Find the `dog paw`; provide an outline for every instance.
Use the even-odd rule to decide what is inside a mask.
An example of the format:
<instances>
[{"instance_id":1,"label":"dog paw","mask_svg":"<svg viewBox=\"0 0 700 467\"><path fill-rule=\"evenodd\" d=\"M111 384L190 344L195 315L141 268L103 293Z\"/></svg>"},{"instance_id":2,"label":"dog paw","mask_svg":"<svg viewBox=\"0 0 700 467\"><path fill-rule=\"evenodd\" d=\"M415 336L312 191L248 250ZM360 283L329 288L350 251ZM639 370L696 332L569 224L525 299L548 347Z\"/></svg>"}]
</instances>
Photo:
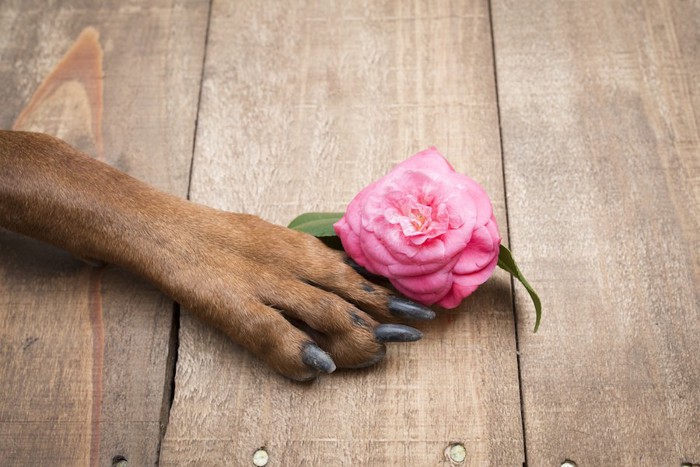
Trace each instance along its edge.
<instances>
[{"instance_id":1,"label":"dog paw","mask_svg":"<svg viewBox=\"0 0 700 467\"><path fill-rule=\"evenodd\" d=\"M428 308L397 296L358 273L343 253L331 249L312 236L270 224L254 216L225 213L203 208L202 212L190 213L191 225L184 230L186 237L176 239L183 247L169 249L153 263L156 273L153 279L166 292L195 314L226 332L234 341L242 345L283 375L299 381L306 381L339 368L360 368L375 364L385 356L387 343L416 341L423 336L417 329L398 323L402 321L431 319L436 315Z\"/></svg>"}]
</instances>

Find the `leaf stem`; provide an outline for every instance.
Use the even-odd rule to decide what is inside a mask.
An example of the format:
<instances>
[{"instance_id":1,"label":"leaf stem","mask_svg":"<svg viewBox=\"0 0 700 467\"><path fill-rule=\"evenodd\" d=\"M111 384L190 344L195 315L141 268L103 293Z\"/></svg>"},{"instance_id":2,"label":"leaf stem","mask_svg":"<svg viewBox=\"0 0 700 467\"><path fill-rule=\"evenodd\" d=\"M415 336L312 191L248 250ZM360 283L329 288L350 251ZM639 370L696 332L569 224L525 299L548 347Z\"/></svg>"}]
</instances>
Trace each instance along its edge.
<instances>
[{"instance_id":1,"label":"leaf stem","mask_svg":"<svg viewBox=\"0 0 700 467\"><path fill-rule=\"evenodd\" d=\"M499 257L497 265L501 268L509 273L518 280L519 280L528 292L532 300L535 307L536 317L534 332L537 332L541 319L541 302L539 296L525 278L515 262L511 252L504 246L500 244Z\"/></svg>"}]
</instances>

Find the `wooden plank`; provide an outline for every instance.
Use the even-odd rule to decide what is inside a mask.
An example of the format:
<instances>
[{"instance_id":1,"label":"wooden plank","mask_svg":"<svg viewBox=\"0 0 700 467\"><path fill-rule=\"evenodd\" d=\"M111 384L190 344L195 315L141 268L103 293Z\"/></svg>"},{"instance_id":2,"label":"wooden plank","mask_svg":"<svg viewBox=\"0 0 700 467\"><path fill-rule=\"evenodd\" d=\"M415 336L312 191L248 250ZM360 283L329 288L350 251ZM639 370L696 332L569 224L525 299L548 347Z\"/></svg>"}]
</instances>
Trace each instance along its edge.
<instances>
[{"instance_id":1,"label":"wooden plank","mask_svg":"<svg viewBox=\"0 0 700 467\"><path fill-rule=\"evenodd\" d=\"M615 1L581 2L495 0L493 7L495 46L512 245L529 276L542 293L545 313L540 333L530 334L533 321L527 297L521 290L516 295L520 327L525 429L528 465L558 465L568 457L579 465L621 465L678 466L683 462L700 463L700 319L700 208L700 142L697 113L700 106L700 4L694 2Z\"/></svg>"},{"instance_id":2,"label":"wooden plank","mask_svg":"<svg viewBox=\"0 0 700 467\"><path fill-rule=\"evenodd\" d=\"M61 250L0 230L0 394L0 449L3 465L110 465L114 456L124 456L134 465L153 465L157 462L160 438L169 405L172 303L143 281L115 268L90 268ZM4 2L0 25L0 100L3 104L0 120L1 127L42 131L58 135L79 148L165 190L186 196L207 19L207 5L197 1L119 2L47 4L41 1Z\"/></svg>"},{"instance_id":3,"label":"wooden plank","mask_svg":"<svg viewBox=\"0 0 700 467\"><path fill-rule=\"evenodd\" d=\"M499 221L505 226L501 163L487 2L483 1L455 2L418 1L409 3L398 1L370 2L214 2L210 32L191 193L193 200L225 209L258 214L283 225L299 213L311 210L342 210L356 192L408 156L433 144L448 154L457 168L477 178L493 196ZM510 286L506 277L502 275L472 297L460 312L444 315L424 328L427 336L418 344L391 346L387 359L375 368L361 371L341 371L307 386L286 381L220 335L190 317L183 316L173 409L161 454L161 465L249 465L256 447L266 446L272 465L447 465L443 450L453 442L464 442L468 457L462 465L521 465L523 458L517 368Z\"/></svg>"}]
</instances>

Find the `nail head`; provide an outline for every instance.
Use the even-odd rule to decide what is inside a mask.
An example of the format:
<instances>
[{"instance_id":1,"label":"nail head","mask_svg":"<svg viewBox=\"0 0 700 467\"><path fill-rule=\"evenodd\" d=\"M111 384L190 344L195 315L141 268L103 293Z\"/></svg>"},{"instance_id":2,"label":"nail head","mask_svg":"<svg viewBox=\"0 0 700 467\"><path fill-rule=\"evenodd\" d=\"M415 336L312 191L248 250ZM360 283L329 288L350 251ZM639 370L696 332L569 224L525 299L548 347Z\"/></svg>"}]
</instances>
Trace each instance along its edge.
<instances>
[{"instance_id":1,"label":"nail head","mask_svg":"<svg viewBox=\"0 0 700 467\"><path fill-rule=\"evenodd\" d=\"M561 465L561 467L577 467L576 463L570 460L565 460Z\"/></svg>"},{"instance_id":2,"label":"nail head","mask_svg":"<svg viewBox=\"0 0 700 467\"><path fill-rule=\"evenodd\" d=\"M253 464L257 467L263 467L267 465L269 461L269 456L267 452L264 448L260 448L254 452L253 457Z\"/></svg>"},{"instance_id":3,"label":"nail head","mask_svg":"<svg viewBox=\"0 0 700 467\"><path fill-rule=\"evenodd\" d=\"M447 454L450 460L454 463L463 463L466 459L466 449L463 444L459 443L454 443L449 445L447 449Z\"/></svg>"}]
</instances>

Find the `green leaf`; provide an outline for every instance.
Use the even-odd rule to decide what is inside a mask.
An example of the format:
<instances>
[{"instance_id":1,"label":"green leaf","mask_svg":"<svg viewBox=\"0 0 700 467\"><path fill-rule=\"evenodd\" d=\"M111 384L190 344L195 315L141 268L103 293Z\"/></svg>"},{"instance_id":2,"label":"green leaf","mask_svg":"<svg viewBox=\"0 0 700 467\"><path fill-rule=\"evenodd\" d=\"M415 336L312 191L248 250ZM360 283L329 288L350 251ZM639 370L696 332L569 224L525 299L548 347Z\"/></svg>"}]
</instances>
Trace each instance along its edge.
<instances>
[{"instance_id":1,"label":"green leaf","mask_svg":"<svg viewBox=\"0 0 700 467\"><path fill-rule=\"evenodd\" d=\"M344 213L311 212L303 214L295 218L288 226L288 228L308 233L317 237L331 237L336 235L332 225L341 219Z\"/></svg>"},{"instance_id":2,"label":"green leaf","mask_svg":"<svg viewBox=\"0 0 700 467\"><path fill-rule=\"evenodd\" d=\"M505 246L500 245L499 257L497 265L508 272L521 282L528 292L534 304L536 313L536 320L534 332L537 332L541 319L541 302L539 297L532 287L527 281L522 274L514 260L510 251Z\"/></svg>"}]
</instances>

